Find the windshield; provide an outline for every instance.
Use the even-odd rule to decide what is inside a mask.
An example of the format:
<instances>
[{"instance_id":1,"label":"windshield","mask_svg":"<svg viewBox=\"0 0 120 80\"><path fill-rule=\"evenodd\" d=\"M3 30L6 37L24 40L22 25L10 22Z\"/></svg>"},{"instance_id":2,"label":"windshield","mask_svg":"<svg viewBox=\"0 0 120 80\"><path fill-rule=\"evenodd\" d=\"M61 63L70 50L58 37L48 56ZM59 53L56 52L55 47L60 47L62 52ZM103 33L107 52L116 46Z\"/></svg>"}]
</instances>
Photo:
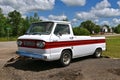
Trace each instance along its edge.
<instances>
[{"instance_id":1,"label":"windshield","mask_svg":"<svg viewBox=\"0 0 120 80\"><path fill-rule=\"evenodd\" d=\"M53 26L53 22L41 22L37 23L33 23L29 29L28 28L27 34L36 35L37 34L41 35L42 34L46 34L47 35L51 33Z\"/></svg>"}]
</instances>

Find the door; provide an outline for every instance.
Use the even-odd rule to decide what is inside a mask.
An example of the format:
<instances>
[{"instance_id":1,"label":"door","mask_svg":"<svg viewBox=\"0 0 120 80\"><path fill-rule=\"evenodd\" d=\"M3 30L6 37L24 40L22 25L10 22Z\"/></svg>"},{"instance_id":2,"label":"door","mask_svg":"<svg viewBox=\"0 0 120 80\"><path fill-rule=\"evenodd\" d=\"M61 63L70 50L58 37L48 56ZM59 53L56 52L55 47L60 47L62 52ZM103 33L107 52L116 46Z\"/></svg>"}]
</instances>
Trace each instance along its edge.
<instances>
[{"instance_id":1,"label":"door","mask_svg":"<svg viewBox=\"0 0 120 80\"><path fill-rule=\"evenodd\" d=\"M66 47L70 47L69 42L73 40L73 35L71 34L70 27L72 27L67 24L57 24L53 33L51 37L51 42L55 45L51 45L55 48L51 48L51 57L56 58L60 58L61 54L61 51Z\"/></svg>"},{"instance_id":2,"label":"door","mask_svg":"<svg viewBox=\"0 0 120 80\"><path fill-rule=\"evenodd\" d=\"M70 32L70 26L67 24L57 24L55 29L54 32L53 36L51 37L51 41L59 41L57 42L66 41L71 41L73 38L73 36ZM53 37L55 38L52 38Z\"/></svg>"}]
</instances>

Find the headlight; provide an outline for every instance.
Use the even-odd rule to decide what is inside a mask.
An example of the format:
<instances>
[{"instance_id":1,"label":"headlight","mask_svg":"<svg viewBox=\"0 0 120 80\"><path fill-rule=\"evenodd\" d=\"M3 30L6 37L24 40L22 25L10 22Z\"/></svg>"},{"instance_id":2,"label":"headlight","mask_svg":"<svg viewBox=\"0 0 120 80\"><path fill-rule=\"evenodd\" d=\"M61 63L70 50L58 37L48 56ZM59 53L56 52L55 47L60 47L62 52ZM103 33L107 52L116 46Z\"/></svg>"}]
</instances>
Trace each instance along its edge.
<instances>
[{"instance_id":1,"label":"headlight","mask_svg":"<svg viewBox=\"0 0 120 80\"><path fill-rule=\"evenodd\" d=\"M18 46L21 46L22 45L22 41L18 40L17 42Z\"/></svg>"},{"instance_id":2,"label":"headlight","mask_svg":"<svg viewBox=\"0 0 120 80\"><path fill-rule=\"evenodd\" d=\"M36 45L38 46L36 47L43 48L45 47L45 42L39 41L39 43L38 41Z\"/></svg>"}]
</instances>

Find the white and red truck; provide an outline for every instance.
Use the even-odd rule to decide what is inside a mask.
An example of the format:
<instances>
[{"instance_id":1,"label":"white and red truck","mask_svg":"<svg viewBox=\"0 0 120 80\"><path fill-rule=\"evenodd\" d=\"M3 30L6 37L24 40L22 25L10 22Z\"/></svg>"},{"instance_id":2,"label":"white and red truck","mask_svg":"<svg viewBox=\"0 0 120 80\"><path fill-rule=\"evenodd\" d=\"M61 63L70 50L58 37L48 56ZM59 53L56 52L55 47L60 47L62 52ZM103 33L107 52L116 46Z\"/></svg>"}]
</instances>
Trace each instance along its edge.
<instances>
[{"instance_id":1,"label":"white and red truck","mask_svg":"<svg viewBox=\"0 0 120 80\"><path fill-rule=\"evenodd\" d=\"M62 21L40 21L42 22L33 23L28 30L25 35L19 37L17 41L18 49L17 54L22 57L34 59L39 59L47 61L59 60L62 65L65 66L69 65L71 61L71 59L85 56L92 55L96 57L100 57L102 53L102 51L106 50L106 46L105 37L100 37L82 36L74 36L70 22Z\"/></svg>"}]
</instances>

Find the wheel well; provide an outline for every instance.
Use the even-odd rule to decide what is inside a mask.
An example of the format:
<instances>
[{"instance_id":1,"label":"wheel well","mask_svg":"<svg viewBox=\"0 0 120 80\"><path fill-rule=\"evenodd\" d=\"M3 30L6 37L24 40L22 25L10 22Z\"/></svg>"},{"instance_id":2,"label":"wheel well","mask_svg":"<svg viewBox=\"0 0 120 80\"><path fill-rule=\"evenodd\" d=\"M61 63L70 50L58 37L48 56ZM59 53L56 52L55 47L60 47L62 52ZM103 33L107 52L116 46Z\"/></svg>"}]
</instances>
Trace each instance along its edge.
<instances>
[{"instance_id":1,"label":"wheel well","mask_svg":"<svg viewBox=\"0 0 120 80\"><path fill-rule=\"evenodd\" d=\"M102 49L103 48L100 47L96 48L93 54L94 54L97 49L102 50Z\"/></svg>"},{"instance_id":2,"label":"wheel well","mask_svg":"<svg viewBox=\"0 0 120 80\"><path fill-rule=\"evenodd\" d=\"M101 46L100 48L99 46L97 49L96 47L96 51L98 49L102 50Z\"/></svg>"},{"instance_id":3,"label":"wheel well","mask_svg":"<svg viewBox=\"0 0 120 80\"><path fill-rule=\"evenodd\" d=\"M73 53L71 49L64 49L62 52L66 50L70 51L71 53L71 58L73 55Z\"/></svg>"},{"instance_id":4,"label":"wheel well","mask_svg":"<svg viewBox=\"0 0 120 80\"><path fill-rule=\"evenodd\" d=\"M97 49L102 50L102 49L103 48L99 47L95 49L94 54Z\"/></svg>"}]
</instances>

